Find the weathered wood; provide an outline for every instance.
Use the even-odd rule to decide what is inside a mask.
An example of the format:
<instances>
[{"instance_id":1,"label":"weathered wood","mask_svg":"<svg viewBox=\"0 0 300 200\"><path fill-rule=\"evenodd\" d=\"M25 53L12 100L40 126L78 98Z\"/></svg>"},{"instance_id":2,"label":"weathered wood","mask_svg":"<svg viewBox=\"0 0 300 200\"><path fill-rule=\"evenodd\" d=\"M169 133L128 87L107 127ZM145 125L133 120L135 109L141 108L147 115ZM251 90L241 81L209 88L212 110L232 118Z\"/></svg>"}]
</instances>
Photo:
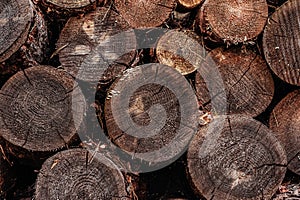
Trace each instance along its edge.
<instances>
[{"instance_id":1,"label":"weathered wood","mask_svg":"<svg viewBox=\"0 0 300 200\"><path fill-rule=\"evenodd\" d=\"M94 6L96 5L97 0L39 0L37 1L42 1L43 5L45 5L61 10L68 10L66 11L74 10L83 11L83 9L87 7ZM102 2L101 0L98 2Z\"/></svg>"},{"instance_id":2,"label":"weathered wood","mask_svg":"<svg viewBox=\"0 0 300 200\"><path fill-rule=\"evenodd\" d=\"M277 189L284 177L287 163L285 152L280 143L268 128L259 122L251 118L240 115L234 115L230 116L219 116L210 124L200 128L197 134L192 141L187 154L188 170L192 185L197 193L202 195L207 199L224 199L239 200L270 199Z\"/></svg>"},{"instance_id":3,"label":"weathered wood","mask_svg":"<svg viewBox=\"0 0 300 200\"><path fill-rule=\"evenodd\" d=\"M0 91L0 135L12 145L11 150L19 151L19 149L30 152L50 152L65 147L73 141L76 137L76 130L75 126L81 122L82 118L82 113L73 113L77 111L72 109L72 103L77 103L72 98L79 90L74 81L66 72L47 66L36 66L24 70L17 73L7 81ZM20 158L27 155L19 155Z\"/></svg>"},{"instance_id":4,"label":"weathered wood","mask_svg":"<svg viewBox=\"0 0 300 200\"><path fill-rule=\"evenodd\" d=\"M240 0L236 1L228 0L206 0L202 6L199 12L198 16L199 26L202 32L208 34L214 39L219 39L219 40L230 44L243 43L254 39L262 32L266 22L268 15L268 8L266 0Z\"/></svg>"},{"instance_id":5,"label":"weathered wood","mask_svg":"<svg viewBox=\"0 0 300 200\"><path fill-rule=\"evenodd\" d=\"M129 23L133 28L144 28L160 26L167 19L171 13L175 5L175 0L147 0L143 1L135 0L126 1L122 0L115 0L115 6L120 13Z\"/></svg>"},{"instance_id":6,"label":"weathered wood","mask_svg":"<svg viewBox=\"0 0 300 200\"><path fill-rule=\"evenodd\" d=\"M192 9L196 7L201 4L204 0L178 0L178 3L184 7L188 9Z\"/></svg>"},{"instance_id":7,"label":"weathered wood","mask_svg":"<svg viewBox=\"0 0 300 200\"><path fill-rule=\"evenodd\" d=\"M113 78L105 70L115 71L114 76L121 73L131 62L135 58L136 41L134 32L129 30L130 27L126 21L118 14L108 8L100 8L94 12L88 14L81 18L74 17L70 18L61 33L58 41L56 45L62 67L73 76L81 80L88 81L97 81L101 79L106 80Z\"/></svg>"},{"instance_id":8,"label":"weathered wood","mask_svg":"<svg viewBox=\"0 0 300 200\"><path fill-rule=\"evenodd\" d=\"M60 152L46 160L41 169L36 182L36 186L35 199L40 200L53 198L58 199L98 199L127 200L131 199L126 190L127 186L123 176L119 168L110 160L101 154L94 152L90 152L84 149L72 149Z\"/></svg>"},{"instance_id":9,"label":"weathered wood","mask_svg":"<svg viewBox=\"0 0 300 200\"><path fill-rule=\"evenodd\" d=\"M154 63L136 67L126 71L126 73L115 81L110 88L105 104L105 117L108 134L112 141L123 150L146 163L146 167L158 165L164 162L176 159L183 152L192 136L197 126L197 113L198 107L196 98L191 87L182 75L174 69L164 65ZM149 168L145 168L140 170L146 170ZM142 168L144 166L137 166Z\"/></svg>"},{"instance_id":10,"label":"weathered wood","mask_svg":"<svg viewBox=\"0 0 300 200\"><path fill-rule=\"evenodd\" d=\"M265 57L269 65L275 74L280 78L288 83L300 86L300 59L299 55L300 51L300 45L299 41L300 34L299 32L300 26L299 22L300 18L300 2L296 0L290 0L275 11L269 19L263 35L263 46Z\"/></svg>"},{"instance_id":11,"label":"weathered wood","mask_svg":"<svg viewBox=\"0 0 300 200\"><path fill-rule=\"evenodd\" d=\"M288 164L288 168L295 173L300 174L300 130L299 126L300 122L300 90L297 90L291 93L290 93L276 106L271 114L270 119L270 127L274 132L284 147L287 154Z\"/></svg>"},{"instance_id":12,"label":"weathered wood","mask_svg":"<svg viewBox=\"0 0 300 200\"><path fill-rule=\"evenodd\" d=\"M25 42L27 38L29 31L32 19L33 19L33 7L30 0L2 0L0 3L0 11L1 9L0 18L0 62L2 62L9 58L12 54L16 52Z\"/></svg>"},{"instance_id":13,"label":"weathered wood","mask_svg":"<svg viewBox=\"0 0 300 200\"><path fill-rule=\"evenodd\" d=\"M205 57L205 49L200 45L199 40L199 36L195 33L191 31L181 31L171 30L164 34L159 40L157 44L156 50L156 54L158 59L160 63L170 66L178 70L181 74L185 75L193 72L199 68L201 64Z\"/></svg>"},{"instance_id":14,"label":"weathered wood","mask_svg":"<svg viewBox=\"0 0 300 200\"><path fill-rule=\"evenodd\" d=\"M264 111L271 102L274 94L274 83L270 71L262 57L251 50L242 50L238 48L232 48L227 50L222 48L216 48L207 55L205 62L203 62L202 68L217 68L219 71L223 79L227 100L227 114L246 114L252 116L256 116ZM207 88L205 81L211 81L202 78L200 73L197 73L195 79L196 92L199 100L200 105L204 105L209 111L211 108L211 101L206 101L210 98L214 98L215 103L224 100L216 93L214 97L209 97L208 92L210 92Z\"/></svg>"}]
</instances>

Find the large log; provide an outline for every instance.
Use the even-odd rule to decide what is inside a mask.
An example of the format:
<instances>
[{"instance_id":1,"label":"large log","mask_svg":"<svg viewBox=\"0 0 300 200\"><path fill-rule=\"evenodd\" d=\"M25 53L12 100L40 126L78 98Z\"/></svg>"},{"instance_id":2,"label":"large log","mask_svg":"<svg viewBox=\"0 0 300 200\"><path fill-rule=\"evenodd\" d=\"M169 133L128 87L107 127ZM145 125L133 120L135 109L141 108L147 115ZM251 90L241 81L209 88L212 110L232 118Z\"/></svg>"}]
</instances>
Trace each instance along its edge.
<instances>
[{"instance_id":1,"label":"large log","mask_svg":"<svg viewBox=\"0 0 300 200\"><path fill-rule=\"evenodd\" d=\"M207 34L213 38L227 43L232 44L242 43L253 40L262 32L266 22L268 15L268 6L266 0L240 0L236 1L226 0L206 0L202 6L199 12L198 17L199 26L202 32Z\"/></svg>"},{"instance_id":2,"label":"large log","mask_svg":"<svg viewBox=\"0 0 300 200\"><path fill-rule=\"evenodd\" d=\"M56 45L62 67L73 76L81 80L88 81L109 80L115 76L122 73L135 57L136 41L134 31L127 31L131 28L126 21L118 14L109 8L100 8L93 12L88 14L81 18L74 17L70 18L61 33L58 41ZM110 73L110 71L114 71L114 73Z\"/></svg>"},{"instance_id":3,"label":"large log","mask_svg":"<svg viewBox=\"0 0 300 200\"><path fill-rule=\"evenodd\" d=\"M76 113L78 111L72 109L72 103L74 104L81 99L79 95L77 99L72 101L72 95L79 93L79 89L72 78L66 72L47 66L35 66L19 72L9 79L1 89L0 92L0 134L11 146L10 150L19 158L30 157L39 153L49 153L68 146L77 137L76 132L76 127L81 123L82 117L82 112Z\"/></svg>"},{"instance_id":4,"label":"large log","mask_svg":"<svg viewBox=\"0 0 300 200\"><path fill-rule=\"evenodd\" d=\"M131 199L129 191L126 191L128 184L124 178L119 168L110 160L101 154L94 152L90 152L84 149L72 149L60 152L46 160L39 173L36 183L35 199L40 200L56 198L54 199L70 199L74 200L83 199L100 199L123 200L127 200Z\"/></svg>"},{"instance_id":5,"label":"large log","mask_svg":"<svg viewBox=\"0 0 300 200\"><path fill-rule=\"evenodd\" d=\"M169 163L177 158L184 152L197 126L198 107L196 98L191 87L182 75L174 69L164 65L154 63L136 67L126 71L126 73L115 81L110 88L105 103L105 117L108 134L113 143L129 154L145 163L145 165L139 165L136 170L146 171L164 163Z\"/></svg>"},{"instance_id":6,"label":"large log","mask_svg":"<svg viewBox=\"0 0 300 200\"><path fill-rule=\"evenodd\" d=\"M270 127L274 132L284 147L287 154L288 164L288 168L295 173L300 174L300 125L300 90L293 91L295 92L290 93L276 106L271 114L270 119Z\"/></svg>"},{"instance_id":7,"label":"large log","mask_svg":"<svg viewBox=\"0 0 300 200\"><path fill-rule=\"evenodd\" d=\"M205 69L216 68L218 69L223 79L226 94L227 114L246 114L252 116L256 116L264 111L271 102L274 94L274 84L271 73L262 57L251 50L235 48L226 49L222 48L217 48L210 52L207 56L201 67ZM208 96L212 94L207 88L207 82L212 81L217 81L216 77L212 77L212 80L206 80L202 77L201 73L197 73L195 79L196 92L199 100L199 103L208 110L212 109L212 101L217 102L214 106L214 109L221 110L218 106L224 104L218 103L224 100L220 89L220 93L215 92L214 96Z\"/></svg>"},{"instance_id":8,"label":"large log","mask_svg":"<svg viewBox=\"0 0 300 200\"><path fill-rule=\"evenodd\" d=\"M191 183L197 194L202 195L207 199L225 199L238 200L242 199L247 200L266 199L270 199L277 189L284 177L287 163L285 152L280 143L269 129L258 121L242 115L233 115L231 116L219 116L210 124L201 128L193 139L189 148L187 156L188 168L188 173Z\"/></svg>"},{"instance_id":9,"label":"large log","mask_svg":"<svg viewBox=\"0 0 300 200\"><path fill-rule=\"evenodd\" d=\"M27 39L29 32L33 15L33 7L30 0L2 0L0 3L1 14L0 15L0 62L2 62L9 58L13 54L24 44Z\"/></svg>"},{"instance_id":10,"label":"large log","mask_svg":"<svg viewBox=\"0 0 300 200\"><path fill-rule=\"evenodd\" d=\"M120 13L129 23L133 28L149 28L159 26L168 18L172 11L175 5L175 0L147 0L143 1L135 0L128 1L120 0L115 0L115 6L116 8Z\"/></svg>"},{"instance_id":11,"label":"large log","mask_svg":"<svg viewBox=\"0 0 300 200\"><path fill-rule=\"evenodd\" d=\"M297 0L290 0L284 4L279 8L275 11L269 19L263 35L263 47L266 60L269 65L275 74L280 78L288 83L300 86L300 59L299 55L300 51L299 34L300 24L299 26L300 14L300 2Z\"/></svg>"},{"instance_id":12,"label":"large log","mask_svg":"<svg viewBox=\"0 0 300 200\"><path fill-rule=\"evenodd\" d=\"M199 42L200 40L196 33L192 31L181 31L171 30L164 34L159 40L156 47L156 54L158 59L160 63L170 66L178 70L181 74L185 75L189 74L193 72L199 68L201 64L205 57L205 49L201 46Z\"/></svg>"}]
</instances>

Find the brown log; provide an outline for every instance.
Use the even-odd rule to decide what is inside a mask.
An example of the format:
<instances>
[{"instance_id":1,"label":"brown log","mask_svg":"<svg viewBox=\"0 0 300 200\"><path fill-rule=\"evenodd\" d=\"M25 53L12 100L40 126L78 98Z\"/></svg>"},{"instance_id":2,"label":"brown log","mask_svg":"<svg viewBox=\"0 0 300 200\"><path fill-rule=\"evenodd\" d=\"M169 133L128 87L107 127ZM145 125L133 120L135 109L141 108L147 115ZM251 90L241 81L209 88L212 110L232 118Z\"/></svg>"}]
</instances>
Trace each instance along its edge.
<instances>
[{"instance_id":1,"label":"brown log","mask_svg":"<svg viewBox=\"0 0 300 200\"><path fill-rule=\"evenodd\" d=\"M17 73L7 81L0 91L0 134L11 146L10 150L19 158L33 156L29 153L36 155L40 152L44 155L45 153L49 153L67 146L77 137L76 133L76 129L82 120L82 110L72 110L72 105L80 107L82 98L78 96L76 101L71 98L79 92L79 89L72 78L66 72L47 66L36 66L24 70Z\"/></svg>"},{"instance_id":2,"label":"brown log","mask_svg":"<svg viewBox=\"0 0 300 200\"><path fill-rule=\"evenodd\" d=\"M178 3L184 7L188 9L192 9L196 7L201 4L204 0L178 0Z\"/></svg>"},{"instance_id":3,"label":"brown log","mask_svg":"<svg viewBox=\"0 0 300 200\"><path fill-rule=\"evenodd\" d=\"M185 75L189 74L193 72L200 67L201 63L205 57L205 49L200 45L199 40L200 40L196 33L192 31L181 31L171 30L164 34L159 40L156 47L156 54L158 59L160 63L170 66L178 70L181 74Z\"/></svg>"},{"instance_id":4,"label":"brown log","mask_svg":"<svg viewBox=\"0 0 300 200\"><path fill-rule=\"evenodd\" d=\"M121 0L115 0L115 6L120 13L129 23L133 28L144 28L160 26L167 19L171 13L175 5L175 0L148 0L144 1L134 0L127 1Z\"/></svg>"},{"instance_id":5,"label":"brown log","mask_svg":"<svg viewBox=\"0 0 300 200\"><path fill-rule=\"evenodd\" d=\"M84 149L71 149L69 150L60 152L46 160L41 169L36 182L36 186L35 199L40 200L55 198L56 199L72 199L76 200L81 199L98 199L127 200L131 199L126 190L127 186L123 176L119 168L111 161L101 154L94 152L90 152Z\"/></svg>"},{"instance_id":6,"label":"brown log","mask_svg":"<svg viewBox=\"0 0 300 200\"><path fill-rule=\"evenodd\" d=\"M203 196L207 199L225 199L238 200L242 199L247 200L270 199L277 189L284 177L287 163L285 152L280 143L268 128L259 122L251 118L240 115L234 115L230 116L217 116L212 123L201 128L193 139L189 148L187 156L188 166L188 173L193 187L196 193Z\"/></svg>"},{"instance_id":7,"label":"brown log","mask_svg":"<svg viewBox=\"0 0 300 200\"><path fill-rule=\"evenodd\" d=\"M291 93L290 93L276 106L271 114L270 119L270 127L274 132L284 147L287 154L288 164L288 168L295 173L300 174L300 130L299 126L300 122L300 90L297 90Z\"/></svg>"},{"instance_id":8,"label":"brown log","mask_svg":"<svg viewBox=\"0 0 300 200\"><path fill-rule=\"evenodd\" d=\"M198 17L199 25L201 32L205 33L209 35L214 39L218 39L221 41L231 44L243 43L248 41L253 40L262 32L266 22L268 15L268 8L266 0L241 0L237 1L227 0L206 0L202 6L199 12Z\"/></svg>"},{"instance_id":9,"label":"brown log","mask_svg":"<svg viewBox=\"0 0 300 200\"><path fill-rule=\"evenodd\" d=\"M13 54L24 44L27 38L33 16L33 8L32 3L28 0L4 0L0 2L1 13L0 18L0 62L2 62L9 58Z\"/></svg>"},{"instance_id":10,"label":"brown log","mask_svg":"<svg viewBox=\"0 0 300 200\"><path fill-rule=\"evenodd\" d=\"M134 157L142 160L146 163L146 167L158 165L167 161L174 160L183 152L192 136L197 126L197 113L198 107L195 95L191 87L183 76L174 69L164 65L154 63L136 67L126 71L126 73L115 81L110 88L105 103L105 117L108 134L113 143Z\"/></svg>"},{"instance_id":11,"label":"brown log","mask_svg":"<svg viewBox=\"0 0 300 200\"><path fill-rule=\"evenodd\" d=\"M87 8L96 6L97 0L38 0L36 1L41 1L41 3L49 8L55 9L59 11L64 10L64 11L79 12L83 12L87 10ZM99 3L103 1L101 0L99 0Z\"/></svg>"},{"instance_id":12,"label":"brown log","mask_svg":"<svg viewBox=\"0 0 300 200\"><path fill-rule=\"evenodd\" d=\"M264 111L271 102L274 94L274 84L271 73L262 57L251 50L242 50L238 48L232 48L227 50L222 48L217 48L208 54L205 61L201 67L208 69L213 67L218 69L223 79L227 100L227 114L246 114L252 116L256 116ZM210 91L206 88L206 82L210 80L204 80L200 73L197 73L195 82L196 90L200 105L203 105L207 110L211 110L211 97L216 102L225 101L217 92L215 96L210 97ZM219 105L215 105L217 110Z\"/></svg>"},{"instance_id":13,"label":"brown log","mask_svg":"<svg viewBox=\"0 0 300 200\"><path fill-rule=\"evenodd\" d=\"M300 2L296 0L291 0L284 4L279 8L275 11L269 19L263 35L263 46L265 57L269 65L275 74L280 78L288 83L300 86L300 59L299 55L300 51L299 34L299 22L300 18L299 16L300 12L299 8L300 6Z\"/></svg>"},{"instance_id":14,"label":"brown log","mask_svg":"<svg viewBox=\"0 0 300 200\"><path fill-rule=\"evenodd\" d=\"M108 80L122 72L132 61L135 57L136 41L134 32L127 30L130 28L127 22L118 14L108 8L100 8L94 12L88 14L81 18L74 17L70 18L61 33L58 41L56 45L62 67L73 76L81 80L88 81ZM116 71L111 74L105 70Z\"/></svg>"}]
</instances>

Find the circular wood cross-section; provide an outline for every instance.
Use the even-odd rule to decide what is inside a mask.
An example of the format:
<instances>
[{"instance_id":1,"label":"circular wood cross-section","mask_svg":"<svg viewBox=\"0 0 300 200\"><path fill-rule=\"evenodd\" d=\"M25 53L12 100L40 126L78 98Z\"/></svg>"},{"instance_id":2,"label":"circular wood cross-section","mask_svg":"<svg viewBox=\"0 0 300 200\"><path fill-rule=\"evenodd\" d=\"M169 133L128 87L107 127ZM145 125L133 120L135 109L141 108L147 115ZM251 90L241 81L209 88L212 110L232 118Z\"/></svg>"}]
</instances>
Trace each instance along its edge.
<instances>
[{"instance_id":1,"label":"circular wood cross-section","mask_svg":"<svg viewBox=\"0 0 300 200\"><path fill-rule=\"evenodd\" d=\"M265 57L269 65L275 74L280 78L288 83L300 86L300 40L300 2L297 0L290 0L277 9L270 18L264 32L263 37L263 46Z\"/></svg>"},{"instance_id":2,"label":"circular wood cross-section","mask_svg":"<svg viewBox=\"0 0 300 200\"><path fill-rule=\"evenodd\" d=\"M300 174L300 115L300 90L298 90L288 94L275 108L271 114L270 119L270 128L273 130L277 137L285 148L287 154L288 164L288 168L295 173Z\"/></svg>"},{"instance_id":3,"label":"circular wood cross-section","mask_svg":"<svg viewBox=\"0 0 300 200\"><path fill-rule=\"evenodd\" d=\"M258 121L242 115L234 115L230 116L220 116L214 119L212 123L200 129L192 141L189 148L187 157L188 161L188 171L192 185L197 193L202 195L207 199L255 200L262 199L270 199L276 191L284 177L286 170L286 156L283 148L280 143L269 129Z\"/></svg>"},{"instance_id":4,"label":"circular wood cross-section","mask_svg":"<svg viewBox=\"0 0 300 200\"><path fill-rule=\"evenodd\" d=\"M148 28L160 26L169 16L171 13L175 5L175 0L141 0L143 1L137 0L129 0L131 1L125 0L115 0L115 6L120 13L129 23L132 27L137 28Z\"/></svg>"},{"instance_id":5,"label":"circular wood cross-section","mask_svg":"<svg viewBox=\"0 0 300 200\"><path fill-rule=\"evenodd\" d=\"M226 50L221 48L216 48L207 55L205 62L203 62L202 68L217 68L219 71L223 79L227 100L227 114L246 114L252 116L256 116L265 110L272 100L274 92L274 83L269 69L261 56L250 50L243 51L237 48L234 48ZM211 108L210 101L207 101L208 94L207 96L206 84L200 73L196 73L196 92L201 105L206 104L204 105ZM221 98L218 93L213 97L215 102L221 101L224 99L217 99Z\"/></svg>"},{"instance_id":6,"label":"circular wood cross-section","mask_svg":"<svg viewBox=\"0 0 300 200\"><path fill-rule=\"evenodd\" d=\"M125 181L123 175L113 162L104 156L94 152L90 152L84 149L73 149L60 152L46 160L41 169L36 182L36 192L35 199L40 200L55 198L56 199L70 199L74 200L85 199L92 200L101 199L124 200L129 200L130 198L126 191Z\"/></svg>"},{"instance_id":7,"label":"circular wood cross-section","mask_svg":"<svg viewBox=\"0 0 300 200\"><path fill-rule=\"evenodd\" d=\"M0 135L9 142L18 147L35 152L44 152L53 151L66 146L76 135L75 123L81 123L73 121L72 98L72 92L79 92L79 88L75 84L73 79L67 73L48 66L30 67L29 68L16 74L7 81L0 91ZM82 121L82 116L76 119Z\"/></svg>"},{"instance_id":8,"label":"circular wood cross-section","mask_svg":"<svg viewBox=\"0 0 300 200\"><path fill-rule=\"evenodd\" d=\"M64 9L72 9L85 7L90 5L95 2L97 1L95 0L43 0L46 2L44 3L49 3Z\"/></svg>"},{"instance_id":9,"label":"circular wood cross-section","mask_svg":"<svg viewBox=\"0 0 300 200\"><path fill-rule=\"evenodd\" d=\"M202 6L198 16L199 16L200 27L201 31L218 38L222 41L235 44L245 42L253 39L259 35L263 31L268 15L268 6L266 0L238 0L234 1L230 0L206 0Z\"/></svg>"},{"instance_id":10,"label":"circular wood cross-section","mask_svg":"<svg viewBox=\"0 0 300 200\"><path fill-rule=\"evenodd\" d=\"M123 76L117 79L110 88L105 104L105 117L108 134L113 143L133 156L146 162L146 168L141 170L148 170L151 166L159 165L166 162L173 161L187 148L188 143L195 132L197 127L197 120L198 108L197 101L192 88L183 76L179 72L172 68L161 64L154 63L136 67L127 71Z\"/></svg>"},{"instance_id":11,"label":"circular wood cross-section","mask_svg":"<svg viewBox=\"0 0 300 200\"><path fill-rule=\"evenodd\" d=\"M1 34L0 41L0 62L1 62L7 59L14 53L24 44L26 40L28 35L31 22L33 19L33 10L32 5L29 0L0 0L0 36Z\"/></svg>"},{"instance_id":12,"label":"circular wood cross-section","mask_svg":"<svg viewBox=\"0 0 300 200\"><path fill-rule=\"evenodd\" d=\"M205 51L204 47L202 47L198 41L197 35L193 31L182 32L171 30L173 31L169 31L162 36L157 43L156 52L157 57L160 63L170 66L178 70L181 74L185 75L194 72L198 68L205 57Z\"/></svg>"},{"instance_id":13,"label":"circular wood cross-section","mask_svg":"<svg viewBox=\"0 0 300 200\"><path fill-rule=\"evenodd\" d=\"M204 0L178 0L178 3L184 7L188 9L192 9L196 7L201 4L201 2Z\"/></svg>"},{"instance_id":14,"label":"circular wood cross-section","mask_svg":"<svg viewBox=\"0 0 300 200\"><path fill-rule=\"evenodd\" d=\"M90 13L79 19L75 17L70 18L61 33L58 41L56 45L59 52L59 58L61 63L65 70L69 72L73 76L81 80L88 81L97 81L101 79L109 79L109 77L104 77L103 75L108 68L117 68L116 71L120 71L124 70L124 66L128 66L135 57L136 41L135 35L126 21L117 13L107 8L99 8L94 12Z\"/></svg>"}]
</instances>

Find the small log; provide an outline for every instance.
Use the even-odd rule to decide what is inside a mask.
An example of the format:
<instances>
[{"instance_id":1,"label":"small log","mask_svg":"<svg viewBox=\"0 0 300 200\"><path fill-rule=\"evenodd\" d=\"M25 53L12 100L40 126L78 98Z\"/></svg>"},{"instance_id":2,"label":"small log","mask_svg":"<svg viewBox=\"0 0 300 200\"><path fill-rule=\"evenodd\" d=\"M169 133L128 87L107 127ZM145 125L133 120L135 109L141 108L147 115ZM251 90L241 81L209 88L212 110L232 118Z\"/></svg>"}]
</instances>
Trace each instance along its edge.
<instances>
[{"instance_id":1,"label":"small log","mask_svg":"<svg viewBox=\"0 0 300 200\"><path fill-rule=\"evenodd\" d=\"M183 7L188 9L192 9L196 7L201 4L204 0L178 0L178 3L183 6Z\"/></svg>"},{"instance_id":2,"label":"small log","mask_svg":"<svg viewBox=\"0 0 300 200\"><path fill-rule=\"evenodd\" d=\"M186 75L191 73L195 71L201 64L205 57L205 49L200 45L199 40L200 40L198 35L192 31L181 31L171 30L164 34L159 40L156 47L156 54L158 59L160 63L170 66L178 70L181 74Z\"/></svg>"},{"instance_id":3,"label":"small log","mask_svg":"<svg viewBox=\"0 0 300 200\"><path fill-rule=\"evenodd\" d=\"M162 164L168 164L176 159L179 155L183 153L197 126L197 121L198 107L196 98L191 87L184 77L174 69L164 65L153 63L127 70L125 74L119 78L115 80L110 88L105 103L105 117L108 134L113 143L132 156L145 162L145 165L139 165L137 170L146 171Z\"/></svg>"},{"instance_id":4,"label":"small log","mask_svg":"<svg viewBox=\"0 0 300 200\"><path fill-rule=\"evenodd\" d=\"M290 93L276 106L271 114L270 119L270 127L274 132L284 147L287 154L288 164L288 168L295 173L300 174L300 130L299 126L300 122L300 90L297 90L291 93Z\"/></svg>"},{"instance_id":5,"label":"small log","mask_svg":"<svg viewBox=\"0 0 300 200\"><path fill-rule=\"evenodd\" d=\"M9 58L13 54L24 44L27 39L33 17L33 8L32 3L28 0L1 0L0 3L1 12L0 19L0 62L2 62Z\"/></svg>"},{"instance_id":6,"label":"small log","mask_svg":"<svg viewBox=\"0 0 300 200\"><path fill-rule=\"evenodd\" d=\"M210 124L200 128L190 145L187 156L188 168L188 173L192 186L197 194L202 195L207 199L224 199L239 200L270 199L276 191L281 183L285 175L287 162L285 152L280 143L268 128L259 122L251 118L240 115L233 115L231 116L219 116Z\"/></svg>"},{"instance_id":7,"label":"small log","mask_svg":"<svg viewBox=\"0 0 300 200\"><path fill-rule=\"evenodd\" d=\"M70 18L61 33L58 41L56 45L62 67L73 76L81 80L88 81L108 80L124 71L135 58L136 40L134 32L127 30L130 28L127 22L118 14L109 8L100 8L93 12L88 14L81 18L74 17ZM115 72L113 74L107 73L107 70Z\"/></svg>"},{"instance_id":8,"label":"small log","mask_svg":"<svg viewBox=\"0 0 300 200\"><path fill-rule=\"evenodd\" d=\"M262 32L266 22L268 15L268 6L266 0L249 0L245 1L237 0L239 1L225 0L206 0L199 11L198 18L199 25L201 32L205 33L212 37L212 41L217 39L221 42L232 44L243 43L248 41L253 40Z\"/></svg>"},{"instance_id":9,"label":"small log","mask_svg":"<svg viewBox=\"0 0 300 200\"><path fill-rule=\"evenodd\" d=\"M96 7L97 1L98 0L36 0L34 1L40 2L43 6L47 8L48 11L53 10L58 12L59 13L63 13L67 12L68 14L79 13L83 13L88 11L95 7ZM103 1L101 0L99 0L99 3Z\"/></svg>"},{"instance_id":10,"label":"small log","mask_svg":"<svg viewBox=\"0 0 300 200\"><path fill-rule=\"evenodd\" d=\"M277 76L288 83L295 85L300 86L300 59L299 55L300 51L299 40L299 29L300 27L298 22L300 19L300 12L299 8L300 6L300 2L296 0L290 0L275 11L269 19L263 35L263 48L266 60L270 67Z\"/></svg>"},{"instance_id":11,"label":"small log","mask_svg":"<svg viewBox=\"0 0 300 200\"><path fill-rule=\"evenodd\" d=\"M205 61L201 67L202 68L210 70L210 68L218 69L223 79L227 100L227 114L246 114L254 117L263 112L271 102L274 94L274 82L272 78L271 73L265 62L261 56L250 50L242 50L238 48L225 49L217 48L208 54ZM216 96L209 97L210 93L206 85L206 81L213 81L215 77L212 77L212 80L205 80L200 73L197 73L195 79L196 92L199 100L199 103L209 110L211 109L211 103L212 97L215 102L225 101L217 91L213 94ZM214 105L218 111L219 110L218 105Z\"/></svg>"},{"instance_id":12,"label":"small log","mask_svg":"<svg viewBox=\"0 0 300 200\"><path fill-rule=\"evenodd\" d=\"M175 6L175 0L148 0L144 1L134 0L129 1L119 0L115 0L115 6L116 8L120 13L129 23L133 28L147 28L156 27L162 25L164 21L168 18Z\"/></svg>"},{"instance_id":13,"label":"small log","mask_svg":"<svg viewBox=\"0 0 300 200\"><path fill-rule=\"evenodd\" d=\"M58 153L46 160L41 169L36 182L36 186L35 199L40 200L53 198L58 199L72 199L76 200L81 199L98 199L127 200L132 199L126 190L127 186L124 178L119 168L110 160L101 154L94 152L90 152L84 149L71 149L64 151Z\"/></svg>"},{"instance_id":14,"label":"small log","mask_svg":"<svg viewBox=\"0 0 300 200\"><path fill-rule=\"evenodd\" d=\"M40 152L44 155L67 146L77 137L76 132L76 127L82 122L83 114L72 109L72 103L74 104L81 99L72 102L72 96L80 92L73 79L66 72L47 66L36 66L24 70L17 73L7 81L0 91L0 135L11 145L10 152L20 158L28 158L32 156L31 153L36 156Z\"/></svg>"}]
</instances>

